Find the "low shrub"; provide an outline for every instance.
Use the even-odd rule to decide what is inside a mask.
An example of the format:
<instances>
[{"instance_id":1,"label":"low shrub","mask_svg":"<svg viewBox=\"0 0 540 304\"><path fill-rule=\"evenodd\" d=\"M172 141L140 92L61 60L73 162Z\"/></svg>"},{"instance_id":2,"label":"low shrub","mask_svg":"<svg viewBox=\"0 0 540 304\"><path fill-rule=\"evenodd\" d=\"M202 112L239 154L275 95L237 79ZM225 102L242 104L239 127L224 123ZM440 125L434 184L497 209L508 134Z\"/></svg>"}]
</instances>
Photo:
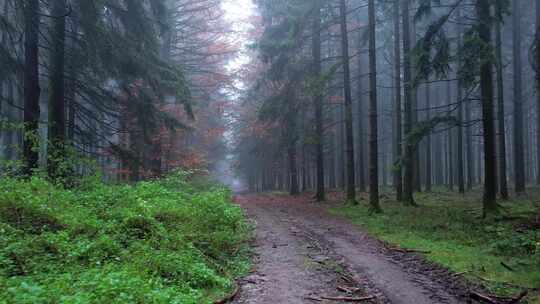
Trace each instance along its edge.
<instances>
[{"instance_id":1,"label":"low shrub","mask_svg":"<svg viewBox=\"0 0 540 304\"><path fill-rule=\"evenodd\" d=\"M160 181L142 182L136 185L108 185L91 180L72 189L63 189L37 177L28 181L6 178L0 180L0 303L209 303L214 298L226 294L231 287L230 279L248 268L246 257L242 254L249 231L241 209L231 203L229 190L205 183L204 189L190 182L188 174L179 172Z\"/></svg>"}]
</instances>

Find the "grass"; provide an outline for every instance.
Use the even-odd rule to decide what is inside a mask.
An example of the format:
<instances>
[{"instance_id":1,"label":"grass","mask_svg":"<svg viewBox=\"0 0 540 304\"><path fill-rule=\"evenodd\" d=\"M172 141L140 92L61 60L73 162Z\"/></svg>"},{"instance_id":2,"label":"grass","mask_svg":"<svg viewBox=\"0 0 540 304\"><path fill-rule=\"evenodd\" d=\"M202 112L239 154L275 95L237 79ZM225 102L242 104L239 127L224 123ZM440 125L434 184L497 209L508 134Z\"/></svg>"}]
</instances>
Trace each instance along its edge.
<instances>
[{"instance_id":1,"label":"grass","mask_svg":"<svg viewBox=\"0 0 540 304\"><path fill-rule=\"evenodd\" d=\"M429 251L426 258L457 272L464 273L469 280L480 280L493 292L500 295L510 295L523 288L540 288L540 227L532 228L528 226L540 213L540 193L537 189L530 192L528 198L513 199L501 203L503 211L500 215L487 220L481 219L481 201L479 193L462 196L456 193L440 191L416 194L416 200L421 206L417 208L405 207L390 198L382 199L383 214L379 215L370 214L366 202L356 206L346 204L331 209L332 213L344 216L363 227L373 235L383 240L405 248ZM529 298L529 303L540 303L540 296L537 289ZM513 271L504 267L501 262L511 267Z\"/></svg>"},{"instance_id":2,"label":"grass","mask_svg":"<svg viewBox=\"0 0 540 304\"><path fill-rule=\"evenodd\" d=\"M231 203L229 190L212 185L196 186L194 182L188 182L185 174L179 173L161 181L143 182L136 185L105 185L96 178L83 181L76 189L63 189L38 178L27 181L5 178L0 180L0 303L20 304L41 303L210 303L232 291L232 279L249 269L246 241L250 234L241 209Z\"/></svg>"}]
</instances>

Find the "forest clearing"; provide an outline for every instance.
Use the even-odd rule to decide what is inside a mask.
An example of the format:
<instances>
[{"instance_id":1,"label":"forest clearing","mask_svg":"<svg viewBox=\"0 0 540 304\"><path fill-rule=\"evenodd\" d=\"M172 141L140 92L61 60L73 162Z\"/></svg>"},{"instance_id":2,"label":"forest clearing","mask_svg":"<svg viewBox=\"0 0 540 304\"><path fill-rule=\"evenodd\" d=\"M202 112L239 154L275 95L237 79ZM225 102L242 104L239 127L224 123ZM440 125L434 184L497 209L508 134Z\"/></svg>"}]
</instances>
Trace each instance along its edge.
<instances>
[{"instance_id":1,"label":"forest clearing","mask_svg":"<svg viewBox=\"0 0 540 304\"><path fill-rule=\"evenodd\" d=\"M47 304L156 303L207 304L382 303L413 304L434 303L540 304L540 0L0 0L0 304Z\"/></svg>"}]
</instances>

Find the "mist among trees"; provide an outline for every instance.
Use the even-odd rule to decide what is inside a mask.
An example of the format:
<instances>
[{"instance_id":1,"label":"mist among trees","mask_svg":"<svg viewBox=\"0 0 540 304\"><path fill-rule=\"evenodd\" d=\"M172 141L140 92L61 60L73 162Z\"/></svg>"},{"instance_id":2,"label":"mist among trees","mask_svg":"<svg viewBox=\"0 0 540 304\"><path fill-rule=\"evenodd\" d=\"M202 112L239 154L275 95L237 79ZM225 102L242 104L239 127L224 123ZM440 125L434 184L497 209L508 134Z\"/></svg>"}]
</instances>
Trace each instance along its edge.
<instances>
[{"instance_id":1,"label":"mist among trees","mask_svg":"<svg viewBox=\"0 0 540 304\"><path fill-rule=\"evenodd\" d=\"M398 201L415 206L414 193L442 188L463 193L482 187L485 213L496 212L496 200L526 193L527 187L538 183L538 116L536 53L536 12L525 8L530 1L377 1L284 1L270 2L260 1L261 23L265 30L255 44L260 53L259 78L252 85L247 100L259 114L250 124L241 126L246 134L239 145L242 173L249 179L251 190L289 189L292 194L308 189L317 189L319 201L324 199L324 189L344 188L347 192L347 199L355 201L354 189L368 191L373 210L378 212L378 188L392 188ZM263 125L256 139L249 131L258 132L253 124Z\"/></svg>"},{"instance_id":2,"label":"mist among trees","mask_svg":"<svg viewBox=\"0 0 540 304\"><path fill-rule=\"evenodd\" d=\"M540 293L540 0L0 0L0 303L309 303L314 302L427 303L475 301L481 303L537 303Z\"/></svg>"}]
</instances>

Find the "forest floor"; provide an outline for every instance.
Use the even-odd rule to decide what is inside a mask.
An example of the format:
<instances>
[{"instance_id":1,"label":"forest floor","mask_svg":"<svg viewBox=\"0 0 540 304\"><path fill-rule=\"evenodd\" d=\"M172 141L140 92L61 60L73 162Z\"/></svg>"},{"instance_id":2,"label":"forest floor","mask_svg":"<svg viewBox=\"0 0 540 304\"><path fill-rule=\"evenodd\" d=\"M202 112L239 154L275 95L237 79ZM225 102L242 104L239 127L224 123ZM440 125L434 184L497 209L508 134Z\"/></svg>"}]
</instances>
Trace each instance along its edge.
<instances>
[{"instance_id":1,"label":"forest floor","mask_svg":"<svg viewBox=\"0 0 540 304\"><path fill-rule=\"evenodd\" d=\"M347 302L378 303L428 304L437 303L472 303L470 297L472 291L484 296L490 292L481 285L465 278L462 273L456 273L426 258L421 252L405 250L371 236L373 231L362 228L334 210L350 208L335 199L327 203L314 203L309 194L293 198L279 193L239 195L234 200L243 207L256 226L254 244L255 249L254 266L250 274L240 280L240 291L233 303L240 304L293 303L343 303Z\"/></svg>"}]
</instances>

